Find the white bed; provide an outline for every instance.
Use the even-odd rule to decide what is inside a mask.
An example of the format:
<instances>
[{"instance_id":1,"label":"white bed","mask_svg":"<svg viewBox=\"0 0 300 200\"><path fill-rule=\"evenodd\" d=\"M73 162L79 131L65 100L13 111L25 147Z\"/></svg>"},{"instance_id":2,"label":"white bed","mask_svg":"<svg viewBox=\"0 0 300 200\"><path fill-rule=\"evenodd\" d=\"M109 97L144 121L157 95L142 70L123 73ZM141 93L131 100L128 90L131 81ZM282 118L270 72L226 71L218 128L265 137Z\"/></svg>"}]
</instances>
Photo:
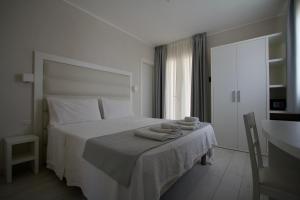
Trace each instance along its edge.
<instances>
[{"instance_id":1,"label":"white bed","mask_svg":"<svg viewBox=\"0 0 300 200\"><path fill-rule=\"evenodd\" d=\"M212 127L210 125L195 131L186 136L151 150L143 154L138 160L132 177L130 186L127 188L121 185L101 171L83 159L82 155L87 139L98 136L116 133L121 131L133 129L149 125L160 123L165 120L148 118L128 117L127 118L104 120L83 123L54 126L49 126L48 131L47 167L53 170L61 180L65 176L68 186L79 186L88 199L107 200L158 200L160 196L169 186L173 182L187 171L192 168L195 163L203 155L211 150L216 141Z\"/></svg>"},{"instance_id":2,"label":"white bed","mask_svg":"<svg viewBox=\"0 0 300 200\"><path fill-rule=\"evenodd\" d=\"M34 131L41 139L41 160L47 162L47 167L55 172L61 180L65 177L69 186L79 186L87 198L91 200L95 199L100 200L157 200L170 186L179 177L193 166L195 162L211 149L216 142L213 130L210 125L189 134L171 142L145 152L138 160L132 175L130 184L128 188L118 183L100 170L84 160L82 156L86 141L91 138L108 134L112 134L145 126L160 123L165 120L147 118L129 117L125 118L100 120L92 122L87 122L73 123L65 125L53 125L49 126L49 108L44 102L50 96L55 96L88 98L111 97L124 99L128 99L130 105L138 105L137 94L132 94L132 89L133 82L132 73L128 72L62 57L39 52L35 52L34 63ZM76 120L83 116L79 116Z\"/></svg>"}]
</instances>

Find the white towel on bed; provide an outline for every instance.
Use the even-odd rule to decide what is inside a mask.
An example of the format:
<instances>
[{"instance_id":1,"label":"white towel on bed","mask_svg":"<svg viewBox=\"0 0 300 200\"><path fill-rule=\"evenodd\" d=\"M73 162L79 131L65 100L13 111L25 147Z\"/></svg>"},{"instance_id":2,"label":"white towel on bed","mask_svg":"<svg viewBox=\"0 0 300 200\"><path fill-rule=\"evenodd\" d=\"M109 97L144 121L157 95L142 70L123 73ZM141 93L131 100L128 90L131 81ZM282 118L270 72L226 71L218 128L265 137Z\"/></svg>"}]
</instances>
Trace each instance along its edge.
<instances>
[{"instance_id":1,"label":"white towel on bed","mask_svg":"<svg viewBox=\"0 0 300 200\"><path fill-rule=\"evenodd\" d=\"M179 125L172 123L162 123L161 126L162 129L173 129L177 130L180 129L180 125Z\"/></svg>"},{"instance_id":2,"label":"white towel on bed","mask_svg":"<svg viewBox=\"0 0 300 200\"><path fill-rule=\"evenodd\" d=\"M184 130L195 130L200 128L200 125L189 126L185 125L181 125L181 129Z\"/></svg>"},{"instance_id":3,"label":"white towel on bed","mask_svg":"<svg viewBox=\"0 0 300 200\"><path fill-rule=\"evenodd\" d=\"M184 121L189 122L199 122L199 118L197 117L186 117L185 116Z\"/></svg>"},{"instance_id":4,"label":"white towel on bed","mask_svg":"<svg viewBox=\"0 0 300 200\"><path fill-rule=\"evenodd\" d=\"M147 128L143 128L141 129L137 129L134 134L139 137L141 137L153 140L161 141L165 141L169 139L174 139L181 136L181 134L174 134L160 133L152 131Z\"/></svg>"},{"instance_id":5,"label":"white towel on bed","mask_svg":"<svg viewBox=\"0 0 300 200\"><path fill-rule=\"evenodd\" d=\"M171 129L161 128L161 126L151 126L149 129L152 131L160 133L174 134L178 134L182 132L180 129Z\"/></svg>"},{"instance_id":6,"label":"white towel on bed","mask_svg":"<svg viewBox=\"0 0 300 200\"><path fill-rule=\"evenodd\" d=\"M192 121L180 120L176 121L177 124L179 124L182 130L195 130L200 128L201 124L199 120L197 119L199 118L194 117L192 117L196 119L196 121ZM186 116L185 120L187 118ZM190 118L192 118L191 116ZM190 120L189 118L188 120Z\"/></svg>"},{"instance_id":7,"label":"white towel on bed","mask_svg":"<svg viewBox=\"0 0 300 200\"><path fill-rule=\"evenodd\" d=\"M200 124L199 120L198 122L189 122L182 120L178 120L177 123L181 125L190 126L196 126Z\"/></svg>"}]
</instances>

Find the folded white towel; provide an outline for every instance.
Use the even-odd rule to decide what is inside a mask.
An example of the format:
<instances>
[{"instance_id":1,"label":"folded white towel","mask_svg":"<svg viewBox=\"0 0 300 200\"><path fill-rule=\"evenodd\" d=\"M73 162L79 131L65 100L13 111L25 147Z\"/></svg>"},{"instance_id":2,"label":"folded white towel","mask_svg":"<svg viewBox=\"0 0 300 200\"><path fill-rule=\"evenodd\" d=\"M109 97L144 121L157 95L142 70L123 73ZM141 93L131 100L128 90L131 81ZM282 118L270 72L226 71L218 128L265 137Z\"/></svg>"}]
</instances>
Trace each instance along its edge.
<instances>
[{"instance_id":1,"label":"folded white towel","mask_svg":"<svg viewBox=\"0 0 300 200\"><path fill-rule=\"evenodd\" d=\"M177 121L178 124L183 125L190 126L194 126L199 125L200 122L199 121L197 122L189 122L181 120Z\"/></svg>"},{"instance_id":2,"label":"folded white towel","mask_svg":"<svg viewBox=\"0 0 300 200\"><path fill-rule=\"evenodd\" d=\"M174 139L180 136L180 134L172 134L162 133L154 132L150 130L147 128L141 128L143 129L139 129L135 130L135 136L141 137L153 140L161 141L165 141L169 139Z\"/></svg>"},{"instance_id":3,"label":"folded white towel","mask_svg":"<svg viewBox=\"0 0 300 200\"><path fill-rule=\"evenodd\" d=\"M199 122L199 118L197 117L186 117L185 116L184 121L189 122Z\"/></svg>"},{"instance_id":4,"label":"folded white towel","mask_svg":"<svg viewBox=\"0 0 300 200\"><path fill-rule=\"evenodd\" d=\"M181 125L181 129L184 130L195 130L200 128L200 126L198 125L193 126Z\"/></svg>"},{"instance_id":5,"label":"folded white towel","mask_svg":"<svg viewBox=\"0 0 300 200\"><path fill-rule=\"evenodd\" d=\"M179 129L167 129L156 126L153 126L149 128L151 131L162 133L173 134L179 134L183 132Z\"/></svg>"},{"instance_id":6,"label":"folded white towel","mask_svg":"<svg viewBox=\"0 0 300 200\"><path fill-rule=\"evenodd\" d=\"M161 126L162 129L176 129L174 130L180 129L180 126L176 124L170 123L162 123Z\"/></svg>"}]
</instances>

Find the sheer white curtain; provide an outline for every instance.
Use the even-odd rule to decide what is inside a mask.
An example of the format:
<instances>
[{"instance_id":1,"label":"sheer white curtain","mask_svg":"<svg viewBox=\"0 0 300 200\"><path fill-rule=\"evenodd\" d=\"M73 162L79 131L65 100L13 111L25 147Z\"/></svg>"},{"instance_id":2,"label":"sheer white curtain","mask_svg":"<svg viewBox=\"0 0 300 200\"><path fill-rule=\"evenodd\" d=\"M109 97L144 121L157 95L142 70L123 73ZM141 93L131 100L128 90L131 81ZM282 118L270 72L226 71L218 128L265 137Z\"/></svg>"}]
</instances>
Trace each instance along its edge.
<instances>
[{"instance_id":1,"label":"sheer white curtain","mask_svg":"<svg viewBox=\"0 0 300 200\"><path fill-rule=\"evenodd\" d=\"M181 119L186 116L190 116L191 96L191 86L192 64L192 40L193 39L189 38L172 43L167 46L167 52L166 75L165 98L165 117L168 119Z\"/></svg>"}]
</instances>

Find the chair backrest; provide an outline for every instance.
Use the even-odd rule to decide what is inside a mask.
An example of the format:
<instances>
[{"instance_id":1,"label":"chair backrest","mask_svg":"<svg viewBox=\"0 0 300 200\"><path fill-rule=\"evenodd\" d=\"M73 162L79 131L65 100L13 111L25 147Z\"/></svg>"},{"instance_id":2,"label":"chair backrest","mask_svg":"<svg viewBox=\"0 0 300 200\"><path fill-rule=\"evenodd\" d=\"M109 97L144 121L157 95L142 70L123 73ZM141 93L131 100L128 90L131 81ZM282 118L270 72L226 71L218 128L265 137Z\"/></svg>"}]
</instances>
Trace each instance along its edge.
<instances>
[{"instance_id":1,"label":"chair backrest","mask_svg":"<svg viewBox=\"0 0 300 200\"><path fill-rule=\"evenodd\" d=\"M242 117L244 117L244 121L246 132L247 140L250 156L252 172L253 179L253 183L254 181L258 183L259 179L259 168L263 167L263 163L261 154L261 150L259 140L258 133L256 125L254 113L252 112L250 113L246 114Z\"/></svg>"}]
</instances>

